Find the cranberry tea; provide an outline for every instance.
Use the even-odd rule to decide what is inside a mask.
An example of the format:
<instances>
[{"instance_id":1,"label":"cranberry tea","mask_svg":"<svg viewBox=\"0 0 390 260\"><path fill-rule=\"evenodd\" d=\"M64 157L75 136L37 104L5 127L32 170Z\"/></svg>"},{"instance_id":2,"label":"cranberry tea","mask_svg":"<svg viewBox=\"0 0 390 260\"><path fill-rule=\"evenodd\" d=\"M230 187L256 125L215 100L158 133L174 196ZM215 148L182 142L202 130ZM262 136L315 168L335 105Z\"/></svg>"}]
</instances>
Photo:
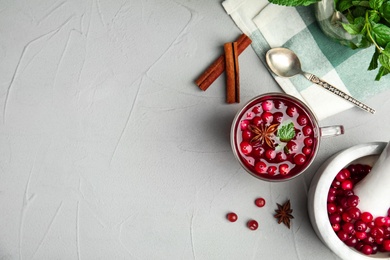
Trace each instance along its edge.
<instances>
[{"instance_id":1,"label":"cranberry tea","mask_svg":"<svg viewBox=\"0 0 390 260\"><path fill-rule=\"evenodd\" d=\"M295 176L304 171L310 164L314 158L318 148L319 136L319 128L316 120L308 108L298 100L285 94L277 94L275 93L261 96L249 102L237 116L234 122L232 130L232 145L235 153L240 162L246 170L256 177L269 180L284 180Z\"/></svg>"}]
</instances>

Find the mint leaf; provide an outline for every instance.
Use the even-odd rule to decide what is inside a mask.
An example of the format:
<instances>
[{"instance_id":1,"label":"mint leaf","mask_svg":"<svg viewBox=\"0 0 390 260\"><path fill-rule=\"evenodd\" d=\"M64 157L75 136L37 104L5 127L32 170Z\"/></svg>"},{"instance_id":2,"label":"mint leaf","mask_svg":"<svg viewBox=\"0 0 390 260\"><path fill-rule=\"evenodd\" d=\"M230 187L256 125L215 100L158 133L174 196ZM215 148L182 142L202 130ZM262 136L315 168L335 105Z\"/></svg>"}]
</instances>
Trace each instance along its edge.
<instances>
[{"instance_id":1,"label":"mint leaf","mask_svg":"<svg viewBox=\"0 0 390 260\"><path fill-rule=\"evenodd\" d=\"M369 1L362 1L358 0L356 1L352 1L352 3L354 6L369 7L370 7Z\"/></svg>"},{"instance_id":2,"label":"mint leaf","mask_svg":"<svg viewBox=\"0 0 390 260\"><path fill-rule=\"evenodd\" d=\"M368 68L368 70L374 70L378 68L378 58L380 53L378 49L375 49L375 52L372 57L370 64Z\"/></svg>"},{"instance_id":3,"label":"mint leaf","mask_svg":"<svg viewBox=\"0 0 390 260\"><path fill-rule=\"evenodd\" d=\"M381 15L386 21L390 23L390 1L388 1L384 3L383 4L380 9L380 13Z\"/></svg>"},{"instance_id":4,"label":"mint leaf","mask_svg":"<svg viewBox=\"0 0 390 260\"><path fill-rule=\"evenodd\" d=\"M381 65L387 69L390 70L390 53L384 50L383 50L381 54L379 55L378 59Z\"/></svg>"},{"instance_id":5,"label":"mint leaf","mask_svg":"<svg viewBox=\"0 0 390 260\"><path fill-rule=\"evenodd\" d=\"M342 25L345 30L350 34L352 35L356 35L361 33L364 27L365 23L365 21L363 17L359 17L354 19L353 23L343 23Z\"/></svg>"},{"instance_id":6,"label":"mint leaf","mask_svg":"<svg viewBox=\"0 0 390 260\"><path fill-rule=\"evenodd\" d=\"M337 5L337 10L341 12L343 12L348 9L352 7L353 6L352 1L353 0L341 0Z\"/></svg>"},{"instance_id":7,"label":"mint leaf","mask_svg":"<svg viewBox=\"0 0 390 260\"><path fill-rule=\"evenodd\" d=\"M383 4L384 0L370 0L369 3L369 7L370 7L375 10L378 10Z\"/></svg>"},{"instance_id":8,"label":"mint leaf","mask_svg":"<svg viewBox=\"0 0 390 260\"><path fill-rule=\"evenodd\" d=\"M377 44L382 47L385 47L388 42L390 42L390 28L385 25L378 23L373 23L372 21L373 26L372 27L372 32L371 32L374 39Z\"/></svg>"},{"instance_id":9,"label":"mint leaf","mask_svg":"<svg viewBox=\"0 0 390 260\"><path fill-rule=\"evenodd\" d=\"M295 135L295 130L294 125L291 121L290 123L282 125L278 131L277 130L277 135L282 142L287 142L291 140Z\"/></svg>"},{"instance_id":10,"label":"mint leaf","mask_svg":"<svg viewBox=\"0 0 390 260\"><path fill-rule=\"evenodd\" d=\"M288 6L307 6L320 1L321 0L269 0L270 3L279 5Z\"/></svg>"},{"instance_id":11,"label":"mint leaf","mask_svg":"<svg viewBox=\"0 0 390 260\"><path fill-rule=\"evenodd\" d=\"M376 76L375 80L378 81L382 78L381 77L386 75L390 73L390 70L386 69L385 67L381 66L379 69L378 74Z\"/></svg>"}]
</instances>

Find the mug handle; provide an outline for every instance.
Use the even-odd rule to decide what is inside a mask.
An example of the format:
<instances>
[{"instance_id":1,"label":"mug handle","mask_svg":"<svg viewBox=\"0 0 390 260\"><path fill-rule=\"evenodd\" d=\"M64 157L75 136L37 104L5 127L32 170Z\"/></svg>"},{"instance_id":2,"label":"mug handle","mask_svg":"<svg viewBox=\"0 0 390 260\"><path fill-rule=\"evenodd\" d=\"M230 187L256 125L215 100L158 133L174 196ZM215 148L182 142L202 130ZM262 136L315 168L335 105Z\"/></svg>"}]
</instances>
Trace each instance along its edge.
<instances>
[{"instance_id":1,"label":"mug handle","mask_svg":"<svg viewBox=\"0 0 390 260\"><path fill-rule=\"evenodd\" d=\"M344 127L341 125L336 125L332 126L320 127L320 136L323 137L327 137L336 136L344 134Z\"/></svg>"}]
</instances>

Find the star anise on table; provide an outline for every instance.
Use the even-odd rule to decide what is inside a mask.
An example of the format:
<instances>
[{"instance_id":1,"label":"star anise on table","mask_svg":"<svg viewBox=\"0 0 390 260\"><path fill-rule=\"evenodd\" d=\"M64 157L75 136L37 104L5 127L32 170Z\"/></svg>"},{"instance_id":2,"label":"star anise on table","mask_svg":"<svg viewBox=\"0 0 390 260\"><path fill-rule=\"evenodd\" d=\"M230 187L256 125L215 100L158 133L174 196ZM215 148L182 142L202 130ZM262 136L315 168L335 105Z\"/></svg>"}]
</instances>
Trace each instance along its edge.
<instances>
[{"instance_id":1,"label":"star anise on table","mask_svg":"<svg viewBox=\"0 0 390 260\"><path fill-rule=\"evenodd\" d=\"M278 219L278 224L282 223L285 224L290 230L290 225L291 219L295 218L291 215L291 214L293 210L291 208L290 200L289 200L282 205L281 205L277 203L278 209L275 210L276 213L278 213L273 216Z\"/></svg>"},{"instance_id":2,"label":"star anise on table","mask_svg":"<svg viewBox=\"0 0 390 260\"><path fill-rule=\"evenodd\" d=\"M249 141L252 143L259 143L263 146L264 142L270 147L273 148L274 144L272 140L273 136L274 136L279 124L275 124L267 126L263 125L262 123L259 127L254 125L250 125L248 126L249 130L255 134L255 136Z\"/></svg>"}]
</instances>

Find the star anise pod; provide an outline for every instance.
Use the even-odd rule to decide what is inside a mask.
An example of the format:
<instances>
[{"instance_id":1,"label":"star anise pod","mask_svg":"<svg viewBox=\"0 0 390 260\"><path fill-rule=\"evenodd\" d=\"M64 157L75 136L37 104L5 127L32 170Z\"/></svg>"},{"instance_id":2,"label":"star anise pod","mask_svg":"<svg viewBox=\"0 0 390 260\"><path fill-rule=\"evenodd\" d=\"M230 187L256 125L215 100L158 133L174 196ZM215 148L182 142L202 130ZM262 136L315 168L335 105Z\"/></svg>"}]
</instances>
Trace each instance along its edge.
<instances>
[{"instance_id":1,"label":"star anise pod","mask_svg":"<svg viewBox=\"0 0 390 260\"><path fill-rule=\"evenodd\" d=\"M258 127L254 125L250 125L248 126L249 130L255 134L255 136L249 141L252 143L259 143L263 146L264 142L270 147L273 148L274 146L272 139L276 131L279 124L275 124L268 126L268 127L263 124L262 124Z\"/></svg>"},{"instance_id":2,"label":"star anise pod","mask_svg":"<svg viewBox=\"0 0 390 260\"><path fill-rule=\"evenodd\" d=\"M278 224L282 223L285 224L290 230L290 225L291 219L295 218L291 215L291 214L293 210L291 208L290 200L289 200L282 205L281 205L277 203L278 209L275 210L276 213L278 213L273 216L278 219Z\"/></svg>"}]
</instances>

